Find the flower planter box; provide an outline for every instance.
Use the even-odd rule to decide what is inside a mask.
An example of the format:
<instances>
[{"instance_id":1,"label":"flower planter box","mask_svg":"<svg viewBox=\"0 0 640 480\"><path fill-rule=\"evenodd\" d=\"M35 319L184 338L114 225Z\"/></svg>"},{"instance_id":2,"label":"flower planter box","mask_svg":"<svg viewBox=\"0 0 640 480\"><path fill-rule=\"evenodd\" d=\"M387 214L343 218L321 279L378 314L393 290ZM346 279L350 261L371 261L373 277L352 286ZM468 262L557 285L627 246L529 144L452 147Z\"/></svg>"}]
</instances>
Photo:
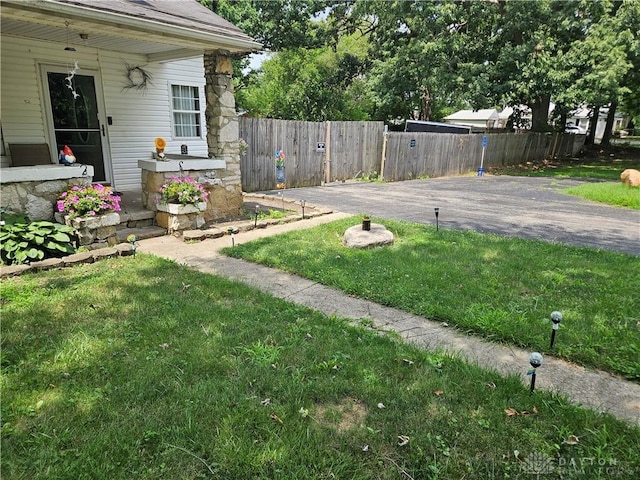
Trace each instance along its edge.
<instances>
[{"instance_id":1,"label":"flower planter box","mask_svg":"<svg viewBox=\"0 0 640 480\"><path fill-rule=\"evenodd\" d=\"M117 227L120 223L121 219L119 214L115 212L112 212L101 215L71 218L63 213L55 213L56 221L72 227L76 230L78 237L80 246L87 246L95 243L113 245L117 244Z\"/></svg>"},{"instance_id":2,"label":"flower planter box","mask_svg":"<svg viewBox=\"0 0 640 480\"><path fill-rule=\"evenodd\" d=\"M195 205L185 205L173 203L161 204L163 203L157 205L157 210L160 212L165 212L174 215L182 215L201 212L206 209L206 202L201 202Z\"/></svg>"},{"instance_id":3,"label":"flower planter box","mask_svg":"<svg viewBox=\"0 0 640 480\"><path fill-rule=\"evenodd\" d=\"M202 227L205 222L203 213L206 209L206 202L202 202L195 205L186 205L169 203L169 204L157 204L156 222L160 227L167 228L168 233L171 234L185 230L194 229Z\"/></svg>"}]
</instances>

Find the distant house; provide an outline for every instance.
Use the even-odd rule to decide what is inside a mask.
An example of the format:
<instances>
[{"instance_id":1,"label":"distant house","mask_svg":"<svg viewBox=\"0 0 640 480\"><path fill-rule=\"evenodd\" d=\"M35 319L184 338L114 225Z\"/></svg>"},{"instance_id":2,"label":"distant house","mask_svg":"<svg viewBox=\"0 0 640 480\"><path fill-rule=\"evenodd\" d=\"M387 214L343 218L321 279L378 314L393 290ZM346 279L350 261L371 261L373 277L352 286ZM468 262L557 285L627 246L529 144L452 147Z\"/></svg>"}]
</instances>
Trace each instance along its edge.
<instances>
[{"instance_id":1,"label":"distant house","mask_svg":"<svg viewBox=\"0 0 640 480\"><path fill-rule=\"evenodd\" d=\"M500 111L493 109L483 109L475 111L471 110L461 110L444 118L445 122L457 125L470 126L476 129L485 129L506 128L507 123L509 118L514 111L513 107L507 107ZM581 107L569 114L566 121L567 125L575 125L588 132L590 122L591 108ZM600 110L596 128L595 140L598 142L602 139L606 125L606 121L608 113L608 107L602 107ZM616 111L613 130L625 128L628 123L629 118L625 115ZM531 121L531 111L529 107L523 105L520 108L522 112L522 120L530 125ZM551 101L549 109L549 115L551 116L556 105Z\"/></svg>"},{"instance_id":2,"label":"distant house","mask_svg":"<svg viewBox=\"0 0 640 480\"><path fill-rule=\"evenodd\" d=\"M466 126L484 129L504 128L504 124L501 124L501 119L499 113L496 109L481 109L476 111L472 110L461 110L448 116L444 117L444 121L451 124Z\"/></svg>"},{"instance_id":3,"label":"distant house","mask_svg":"<svg viewBox=\"0 0 640 480\"><path fill-rule=\"evenodd\" d=\"M261 46L235 26L194 0L160 0L148 1L126 0L2 0L1 23L1 137L0 177L2 184L2 204L24 209L27 196L22 189L7 187L22 182L64 180L81 174L95 182L107 182L120 191L140 189L142 176L138 161L151 159L156 136L167 140L166 152L215 159L219 177L241 196L239 164L238 130L232 79L231 56L258 50ZM81 165L69 167L58 165L58 152L65 144L70 146Z\"/></svg>"},{"instance_id":4,"label":"distant house","mask_svg":"<svg viewBox=\"0 0 640 480\"><path fill-rule=\"evenodd\" d=\"M567 125L574 125L580 127L588 133L591 123L592 109L585 106L581 106L569 114L566 121ZM595 140L598 144L602 139L604 135L609 109L608 107L601 107L598 115L595 134ZM625 128L629 121L629 117L623 113L617 112L614 115L613 131Z\"/></svg>"}]
</instances>

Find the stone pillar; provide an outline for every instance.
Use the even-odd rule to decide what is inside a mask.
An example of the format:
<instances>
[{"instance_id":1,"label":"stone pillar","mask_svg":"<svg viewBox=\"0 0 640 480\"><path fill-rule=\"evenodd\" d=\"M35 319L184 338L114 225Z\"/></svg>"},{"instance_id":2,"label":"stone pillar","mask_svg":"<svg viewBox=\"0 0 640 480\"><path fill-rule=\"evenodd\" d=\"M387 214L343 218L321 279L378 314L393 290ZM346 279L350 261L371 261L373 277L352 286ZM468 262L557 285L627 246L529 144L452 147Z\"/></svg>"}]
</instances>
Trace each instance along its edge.
<instances>
[{"instance_id":1,"label":"stone pillar","mask_svg":"<svg viewBox=\"0 0 640 480\"><path fill-rule=\"evenodd\" d=\"M233 70L230 56L218 51L209 51L204 53L206 109L205 113L207 125L207 137L209 158L220 158L226 160L226 170L218 173L225 191L225 202L229 210L226 215L237 215L241 213L243 204L240 165L239 132L239 124L235 108L234 88L232 76Z\"/></svg>"}]
</instances>

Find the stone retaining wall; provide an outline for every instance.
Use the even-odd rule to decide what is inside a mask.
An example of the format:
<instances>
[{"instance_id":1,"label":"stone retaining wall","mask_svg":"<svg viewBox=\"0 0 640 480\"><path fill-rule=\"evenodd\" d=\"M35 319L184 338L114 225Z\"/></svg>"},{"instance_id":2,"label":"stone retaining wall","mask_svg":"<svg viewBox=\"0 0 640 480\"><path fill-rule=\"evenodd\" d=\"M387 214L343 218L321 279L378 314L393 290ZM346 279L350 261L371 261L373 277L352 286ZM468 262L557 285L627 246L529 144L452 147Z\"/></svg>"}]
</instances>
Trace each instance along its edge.
<instances>
[{"instance_id":1,"label":"stone retaining wall","mask_svg":"<svg viewBox=\"0 0 640 480\"><path fill-rule=\"evenodd\" d=\"M19 275L27 273L72 266L85 263L93 263L100 260L120 256L130 256L134 253L130 244L122 243L111 247L103 248L86 252L78 253L60 258L51 258L25 265L0 266L0 278Z\"/></svg>"},{"instance_id":2,"label":"stone retaining wall","mask_svg":"<svg viewBox=\"0 0 640 480\"><path fill-rule=\"evenodd\" d=\"M46 181L32 181L9 183L2 183L0 186L0 200L2 203L2 207L8 207L8 211L16 213L26 213L30 220L35 221L53 221L56 203L61 193L68 190L75 185L84 186L91 185L91 178L87 177L74 177L67 179L62 179Z\"/></svg>"}]
</instances>

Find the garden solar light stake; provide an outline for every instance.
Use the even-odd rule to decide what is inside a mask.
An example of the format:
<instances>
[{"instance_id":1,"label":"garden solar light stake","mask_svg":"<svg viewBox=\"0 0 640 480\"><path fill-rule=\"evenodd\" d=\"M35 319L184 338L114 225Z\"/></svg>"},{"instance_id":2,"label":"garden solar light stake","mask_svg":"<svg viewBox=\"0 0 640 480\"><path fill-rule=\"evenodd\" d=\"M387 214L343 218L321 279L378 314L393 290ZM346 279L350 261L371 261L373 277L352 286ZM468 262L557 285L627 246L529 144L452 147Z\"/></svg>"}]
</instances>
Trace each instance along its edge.
<instances>
[{"instance_id":1,"label":"garden solar light stake","mask_svg":"<svg viewBox=\"0 0 640 480\"><path fill-rule=\"evenodd\" d=\"M530 363L533 368L527 372L527 375L531 375L530 394L533 394L535 388L536 372L536 368L540 367L543 363L543 359L542 355L538 352L534 352L530 354L529 359Z\"/></svg>"},{"instance_id":2,"label":"garden solar light stake","mask_svg":"<svg viewBox=\"0 0 640 480\"><path fill-rule=\"evenodd\" d=\"M434 209L436 221L436 230L439 231L439 219L438 221L439 213L439 209L440 208L436 207Z\"/></svg>"},{"instance_id":3,"label":"garden solar light stake","mask_svg":"<svg viewBox=\"0 0 640 480\"><path fill-rule=\"evenodd\" d=\"M255 219L254 228L257 228L257 224L258 218L260 211L260 207L261 206L257 205L255 207Z\"/></svg>"},{"instance_id":4,"label":"garden solar light stake","mask_svg":"<svg viewBox=\"0 0 640 480\"><path fill-rule=\"evenodd\" d=\"M559 328L559 325L562 319L562 315L561 312L557 311L553 311L550 316L553 323L550 344L550 348L553 348L555 339L556 332Z\"/></svg>"},{"instance_id":5,"label":"garden solar light stake","mask_svg":"<svg viewBox=\"0 0 640 480\"><path fill-rule=\"evenodd\" d=\"M230 226L229 228L228 226L228 233L230 234L232 242L232 247L236 246L235 245L234 230L234 228Z\"/></svg>"},{"instance_id":6,"label":"garden solar light stake","mask_svg":"<svg viewBox=\"0 0 640 480\"><path fill-rule=\"evenodd\" d=\"M304 199L302 201L301 199L302 216L303 221L305 217L305 203L306 203Z\"/></svg>"},{"instance_id":7,"label":"garden solar light stake","mask_svg":"<svg viewBox=\"0 0 640 480\"><path fill-rule=\"evenodd\" d=\"M136 253L136 239L135 235L131 234L127 237L127 242L128 240L131 244L131 250L134 257L135 257Z\"/></svg>"}]
</instances>

